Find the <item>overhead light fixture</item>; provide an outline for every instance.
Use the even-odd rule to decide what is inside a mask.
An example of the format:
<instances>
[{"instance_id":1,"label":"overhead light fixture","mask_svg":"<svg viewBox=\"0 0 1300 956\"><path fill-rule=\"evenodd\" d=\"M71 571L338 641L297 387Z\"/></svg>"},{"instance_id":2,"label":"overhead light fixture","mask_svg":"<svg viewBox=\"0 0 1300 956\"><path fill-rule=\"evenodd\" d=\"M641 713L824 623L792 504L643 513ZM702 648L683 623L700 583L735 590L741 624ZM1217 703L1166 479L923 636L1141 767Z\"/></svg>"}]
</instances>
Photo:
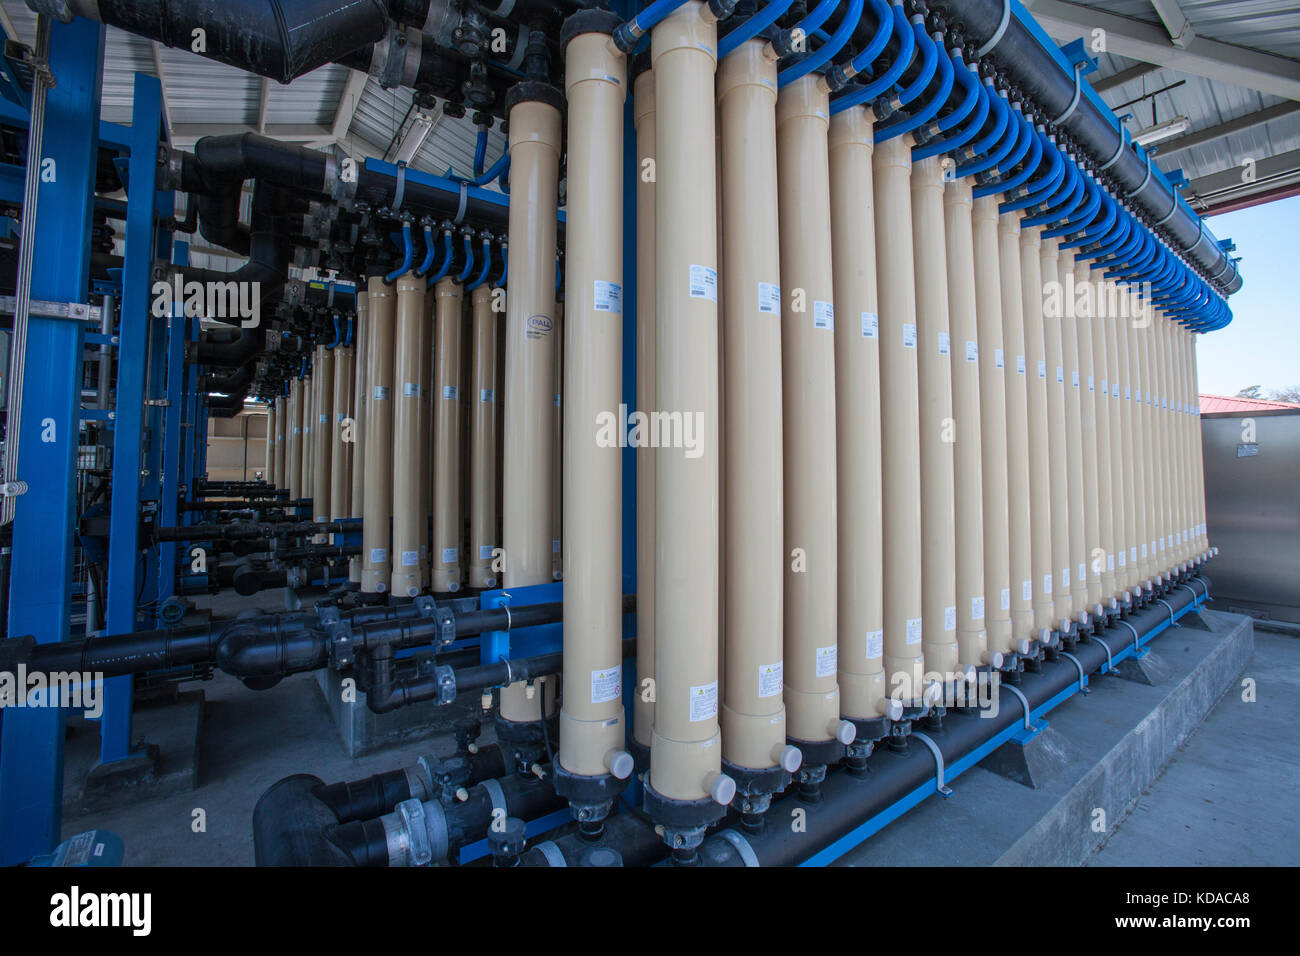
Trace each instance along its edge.
<instances>
[{"instance_id":1,"label":"overhead light fixture","mask_svg":"<svg viewBox=\"0 0 1300 956\"><path fill-rule=\"evenodd\" d=\"M1144 147L1167 140L1185 133L1189 129L1191 124L1188 117L1180 115L1142 130L1133 137L1133 143Z\"/></svg>"}]
</instances>

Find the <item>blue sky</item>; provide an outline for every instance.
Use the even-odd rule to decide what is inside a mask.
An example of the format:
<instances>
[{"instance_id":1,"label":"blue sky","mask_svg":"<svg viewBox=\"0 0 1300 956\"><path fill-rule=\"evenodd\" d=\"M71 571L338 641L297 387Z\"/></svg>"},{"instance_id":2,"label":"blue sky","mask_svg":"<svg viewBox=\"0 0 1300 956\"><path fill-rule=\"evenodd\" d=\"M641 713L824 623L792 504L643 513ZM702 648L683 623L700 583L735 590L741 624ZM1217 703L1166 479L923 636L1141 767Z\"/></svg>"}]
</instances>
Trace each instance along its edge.
<instances>
[{"instance_id":1,"label":"blue sky","mask_svg":"<svg viewBox=\"0 0 1300 956\"><path fill-rule=\"evenodd\" d=\"M1300 197L1294 197L1210 218L1207 223L1216 237L1235 240L1245 286L1228 301L1235 317L1227 328L1201 336L1197 346L1200 392L1207 394L1232 395L1251 385L1261 385L1266 392L1300 384Z\"/></svg>"}]
</instances>

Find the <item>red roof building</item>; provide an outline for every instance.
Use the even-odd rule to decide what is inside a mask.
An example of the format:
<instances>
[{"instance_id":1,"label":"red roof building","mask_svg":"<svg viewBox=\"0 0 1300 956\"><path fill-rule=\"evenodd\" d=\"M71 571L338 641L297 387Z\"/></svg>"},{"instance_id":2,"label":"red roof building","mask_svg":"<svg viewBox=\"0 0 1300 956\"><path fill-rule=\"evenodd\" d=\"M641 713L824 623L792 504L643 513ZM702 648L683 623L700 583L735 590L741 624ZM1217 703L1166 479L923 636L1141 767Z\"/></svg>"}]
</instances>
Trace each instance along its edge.
<instances>
[{"instance_id":1,"label":"red roof building","mask_svg":"<svg viewBox=\"0 0 1300 956\"><path fill-rule=\"evenodd\" d=\"M1235 397L1209 395L1203 394L1199 396L1201 414L1254 412L1293 409L1300 410L1300 405L1272 401Z\"/></svg>"}]
</instances>

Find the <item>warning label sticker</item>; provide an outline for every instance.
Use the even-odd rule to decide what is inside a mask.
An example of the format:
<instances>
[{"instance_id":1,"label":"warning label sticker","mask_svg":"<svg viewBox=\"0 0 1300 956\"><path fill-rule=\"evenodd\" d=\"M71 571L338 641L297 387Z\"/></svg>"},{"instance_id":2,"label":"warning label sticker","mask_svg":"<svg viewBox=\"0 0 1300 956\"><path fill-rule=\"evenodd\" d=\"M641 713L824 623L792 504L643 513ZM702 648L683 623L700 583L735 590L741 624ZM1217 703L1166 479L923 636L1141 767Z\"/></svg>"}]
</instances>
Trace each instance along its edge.
<instances>
[{"instance_id":1,"label":"warning label sticker","mask_svg":"<svg viewBox=\"0 0 1300 956\"><path fill-rule=\"evenodd\" d=\"M906 644L912 645L921 643L922 637L922 618L906 620Z\"/></svg>"},{"instance_id":2,"label":"warning label sticker","mask_svg":"<svg viewBox=\"0 0 1300 956\"><path fill-rule=\"evenodd\" d=\"M601 280L594 280L594 301L593 306L596 311L615 313L622 313L622 293L621 286L617 283Z\"/></svg>"},{"instance_id":3,"label":"warning label sticker","mask_svg":"<svg viewBox=\"0 0 1300 956\"><path fill-rule=\"evenodd\" d=\"M690 297L704 299L717 303L717 270L701 265L692 264L690 267L689 292Z\"/></svg>"},{"instance_id":4,"label":"warning label sticker","mask_svg":"<svg viewBox=\"0 0 1300 956\"><path fill-rule=\"evenodd\" d=\"M983 596L971 598L971 616L973 620L982 620L985 615L985 602Z\"/></svg>"},{"instance_id":5,"label":"warning label sticker","mask_svg":"<svg viewBox=\"0 0 1300 956\"><path fill-rule=\"evenodd\" d=\"M386 548L372 548L370 552L370 560L372 564L378 564L386 562L388 556Z\"/></svg>"},{"instance_id":6,"label":"warning label sticker","mask_svg":"<svg viewBox=\"0 0 1300 956\"><path fill-rule=\"evenodd\" d=\"M777 284L759 281L758 286L758 311L763 314L779 315L781 311L781 290Z\"/></svg>"},{"instance_id":7,"label":"warning label sticker","mask_svg":"<svg viewBox=\"0 0 1300 956\"><path fill-rule=\"evenodd\" d=\"M913 324L903 324L903 344L905 348L915 348L917 340L916 326Z\"/></svg>"},{"instance_id":8,"label":"warning label sticker","mask_svg":"<svg viewBox=\"0 0 1300 956\"><path fill-rule=\"evenodd\" d=\"M758 693L759 698L766 698L778 695L782 692L783 684L783 662L779 661L773 664L759 666Z\"/></svg>"},{"instance_id":9,"label":"warning label sticker","mask_svg":"<svg viewBox=\"0 0 1300 956\"><path fill-rule=\"evenodd\" d=\"M815 664L817 677L835 676L837 669L837 645L815 648Z\"/></svg>"},{"instance_id":10,"label":"warning label sticker","mask_svg":"<svg viewBox=\"0 0 1300 956\"><path fill-rule=\"evenodd\" d=\"M832 303L818 300L814 302L814 327L820 329L833 330L834 324L833 307Z\"/></svg>"},{"instance_id":11,"label":"warning label sticker","mask_svg":"<svg viewBox=\"0 0 1300 956\"><path fill-rule=\"evenodd\" d=\"M694 722L712 719L717 716L717 681L705 685L693 686L689 687L689 721Z\"/></svg>"},{"instance_id":12,"label":"warning label sticker","mask_svg":"<svg viewBox=\"0 0 1300 956\"><path fill-rule=\"evenodd\" d=\"M866 634L866 658L869 660L881 658L883 654L883 630L875 630Z\"/></svg>"},{"instance_id":13,"label":"warning label sticker","mask_svg":"<svg viewBox=\"0 0 1300 956\"><path fill-rule=\"evenodd\" d=\"M412 551L403 551L401 554L401 563L403 567L411 567L418 564L419 556L419 549Z\"/></svg>"},{"instance_id":14,"label":"warning label sticker","mask_svg":"<svg viewBox=\"0 0 1300 956\"><path fill-rule=\"evenodd\" d=\"M861 312L861 329L862 337L874 339L878 338L878 314L870 312Z\"/></svg>"},{"instance_id":15,"label":"warning label sticker","mask_svg":"<svg viewBox=\"0 0 1300 956\"><path fill-rule=\"evenodd\" d=\"M602 703L617 699L621 692L621 664L611 668L591 671L591 703Z\"/></svg>"},{"instance_id":16,"label":"warning label sticker","mask_svg":"<svg viewBox=\"0 0 1300 956\"><path fill-rule=\"evenodd\" d=\"M945 607L944 616L944 622L945 631L952 631L956 629L957 617L957 611L956 606Z\"/></svg>"},{"instance_id":17,"label":"warning label sticker","mask_svg":"<svg viewBox=\"0 0 1300 956\"><path fill-rule=\"evenodd\" d=\"M441 551L442 556L441 561L444 563L455 563L458 559L458 548L443 548Z\"/></svg>"}]
</instances>

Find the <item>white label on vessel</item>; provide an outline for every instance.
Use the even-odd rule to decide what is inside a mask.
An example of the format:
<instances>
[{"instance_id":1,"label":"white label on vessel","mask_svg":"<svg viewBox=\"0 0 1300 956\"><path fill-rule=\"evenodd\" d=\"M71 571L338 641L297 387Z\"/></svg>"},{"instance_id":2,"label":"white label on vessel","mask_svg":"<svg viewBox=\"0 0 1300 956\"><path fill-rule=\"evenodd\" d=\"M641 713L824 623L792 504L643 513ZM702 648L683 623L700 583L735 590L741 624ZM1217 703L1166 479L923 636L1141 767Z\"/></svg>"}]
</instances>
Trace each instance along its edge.
<instances>
[{"instance_id":1,"label":"white label on vessel","mask_svg":"<svg viewBox=\"0 0 1300 956\"><path fill-rule=\"evenodd\" d=\"M552 542L552 550L553 554L557 554L561 553L561 539L556 538Z\"/></svg>"},{"instance_id":2,"label":"white label on vessel","mask_svg":"<svg viewBox=\"0 0 1300 956\"><path fill-rule=\"evenodd\" d=\"M813 315L814 313L814 327L820 329L833 330L834 323L833 308L833 303L817 300L814 304Z\"/></svg>"},{"instance_id":3,"label":"white label on vessel","mask_svg":"<svg viewBox=\"0 0 1300 956\"><path fill-rule=\"evenodd\" d=\"M595 704L615 700L620 696L621 688L621 664L610 668L591 671L591 702Z\"/></svg>"},{"instance_id":4,"label":"white label on vessel","mask_svg":"<svg viewBox=\"0 0 1300 956\"><path fill-rule=\"evenodd\" d=\"M948 333L940 332L938 335L938 350L940 355L950 355L950 337Z\"/></svg>"},{"instance_id":5,"label":"white label on vessel","mask_svg":"<svg viewBox=\"0 0 1300 956\"><path fill-rule=\"evenodd\" d=\"M1026 372L1026 363L1025 356L1019 354L1016 359L1016 369L1018 374L1024 375Z\"/></svg>"},{"instance_id":6,"label":"white label on vessel","mask_svg":"<svg viewBox=\"0 0 1300 956\"><path fill-rule=\"evenodd\" d=\"M444 400L458 400L458 386L448 385L443 387L442 396Z\"/></svg>"},{"instance_id":7,"label":"white label on vessel","mask_svg":"<svg viewBox=\"0 0 1300 956\"><path fill-rule=\"evenodd\" d=\"M595 311L614 313L622 313L622 292L621 287L618 283L602 280L594 280L594 298L593 307Z\"/></svg>"},{"instance_id":8,"label":"white label on vessel","mask_svg":"<svg viewBox=\"0 0 1300 956\"><path fill-rule=\"evenodd\" d=\"M406 397L419 397L420 391L419 383L407 382L403 384L403 395Z\"/></svg>"},{"instance_id":9,"label":"white label on vessel","mask_svg":"<svg viewBox=\"0 0 1300 956\"><path fill-rule=\"evenodd\" d=\"M1022 582L1022 601L1032 601L1032 580L1027 580Z\"/></svg>"},{"instance_id":10,"label":"white label on vessel","mask_svg":"<svg viewBox=\"0 0 1300 956\"><path fill-rule=\"evenodd\" d=\"M967 362L976 362L978 358L978 345L976 341L966 340L965 356Z\"/></svg>"},{"instance_id":11,"label":"white label on vessel","mask_svg":"<svg viewBox=\"0 0 1300 956\"><path fill-rule=\"evenodd\" d=\"M922 639L922 618L906 620L906 644L911 645L920 643Z\"/></svg>"},{"instance_id":12,"label":"white label on vessel","mask_svg":"<svg viewBox=\"0 0 1300 956\"><path fill-rule=\"evenodd\" d=\"M874 339L878 338L878 314L869 312L861 312L861 327L862 337Z\"/></svg>"},{"instance_id":13,"label":"white label on vessel","mask_svg":"<svg viewBox=\"0 0 1300 956\"><path fill-rule=\"evenodd\" d=\"M374 400L388 400L389 396L389 388L386 386L374 386L372 396Z\"/></svg>"},{"instance_id":14,"label":"white label on vessel","mask_svg":"<svg viewBox=\"0 0 1300 956\"><path fill-rule=\"evenodd\" d=\"M1037 361L1038 374L1038 378L1046 380L1046 362L1042 360Z\"/></svg>"},{"instance_id":15,"label":"white label on vessel","mask_svg":"<svg viewBox=\"0 0 1300 956\"><path fill-rule=\"evenodd\" d=\"M1079 372L1075 371L1072 374L1072 383L1073 387L1078 388L1080 384Z\"/></svg>"},{"instance_id":16,"label":"white label on vessel","mask_svg":"<svg viewBox=\"0 0 1300 956\"><path fill-rule=\"evenodd\" d=\"M1043 592L1046 596L1052 594L1053 590L1053 578L1050 573L1043 576Z\"/></svg>"},{"instance_id":17,"label":"white label on vessel","mask_svg":"<svg viewBox=\"0 0 1300 956\"><path fill-rule=\"evenodd\" d=\"M973 620L980 620L984 619L985 611L985 602L983 596L980 596L971 598L971 616Z\"/></svg>"},{"instance_id":18,"label":"white label on vessel","mask_svg":"<svg viewBox=\"0 0 1300 956\"><path fill-rule=\"evenodd\" d=\"M866 633L866 657L868 660L881 658L883 654L883 630L879 630Z\"/></svg>"},{"instance_id":19,"label":"white label on vessel","mask_svg":"<svg viewBox=\"0 0 1300 956\"><path fill-rule=\"evenodd\" d=\"M783 688L783 662L779 661L774 664L759 666L758 695L761 698L773 697L781 693Z\"/></svg>"},{"instance_id":20,"label":"white label on vessel","mask_svg":"<svg viewBox=\"0 0 1300 956\"><path fill-rule=\"evenodd\" d=\"M1061 574L1061 581L1063 589L1068 589L1070 586L1070 573L1068 568L1063 568Z\"/></svg>"},{"instance_id":21,"label":"white label on vessel","mask_svg":"<svg viewBox=\"0 0 1300 956\"><path fill-rule=\"evenodd\" d=\"M1094 378L1091 374L1088 378L1088 387L1089 391L1095 391Z\"/></svg>"},{"instance_id":22,"label":"white label on vessel","mask_svg":"<svg viewBox=\"0 0 1300 956\"><path fill-rule=\"evenodd\" d=\"M915 348L917 337L915 324L903 324L903 344L905 348Z\"/></svg>"},{"instance_id":23,"label":"white label on vessel","mask_svg":"<svg viewBox=\"0 0 1300 956\"><path fill-rule=\"evenodd\" d=\"M1004 353L1002 349L995 349L994 358L995 356L995 368L1001 369L1005 366L1004 357Z\"/></svg>"},{"instance_id":24,"label":"white label on vessel","mask_svg":"<svg viewBox=\"0 0 1300 956\"><path fill-rule=\"evenodd\" d=\"M1078 564L1077 576L1078 580L1083 584L1087 579L1086 564L1082 563Z\"/></svg>"},{"instance_id":25,"label":"white label on vessel","mask_svg":"<svg viewBox=\"0 0 1300 956\"><path fill-rule=\"evenodd\" d=\"M491 389L480 389L480 403L494 403L495 399L495 390Z\"/></svg>"},{"instance_id":26,"label":"white label on vessel","mask_svg":"<svg viewBox=\"0 0 1300 956\"><path fill-rule=\"evenodd\" d=\"M1063 367L1058 365L1056 368L1056 380L1059 385L1064 383Z\"/></svg>"},{"instance_id":27,"label":"white label on vessel","mask_svg":"<svg viewBox=\"0 0 1300 956\"><path fill-rule=\"evenodd\" d=\"M837 669L837 645L833 644L828 646L815 648L815 672L817 677L835 676Z\"/></svg>"},{"instance_id":28,"label":"white label on vessel","mask_svg":"<svg viewBox=\"0 0 1300 956\"><path fill-rule=\"evenodd\" d=\"M401 552L401 563L403 567L409 567L417 565L419 560L419 549L412 551L405 551Z\"/></svg>"},{"instance_id":29,"label":"white label on vessel","mask_svg":"<svg viewBox=\"0 0 1300 956\"><path fill-rule=\"evenodd\" d=\"M479 545L479 560L489 560L493 557L493 553L496 548L492 545Z\"/></svg>"},{"instance_id":30,"label":"white label on vessel","mask_svg":"<svg viewBox=\"0 0 1300 956\"><path fill-rule=\"evenodd\" d=\"M372 548L370 552L370 560L372 564L379 564L387 561L387 548Z\"/></svg>"},{"instance_id":31,"label":"white label on vessel","mask_svg":"<svg viewBox=\"0 0 1300 956\"><path fill-rule=\"evenodd\" d=\"M453 547L451 548L443 548L441 551L441 559L442 563L455 563L458 559L458 548Z\"/></svg>"},{"instance_id":32,"label":"white label on vessel","mask_svg":"<svg viewBox=\"0 0 1300 956\"><path fill-rule=\"evenodd\" d=\"M717 681L708 684L689 687L689 721L694 722L712 719L716 717L717 711Z\"/></svg>"},{"instance_id":33,"label":"white label on vessel","mask_svg":"<svg viewBox=\"0 0 1300 956\"><path fill-rule=\"evenodd\" d=\"M779 285L759 281L758 286L758 311L763 314L779 315L781 311L781 291Z\"/></svg>"},{"instance_id":34,"label":"white label on vessel","mask_svg":"<svg viewBox=\"0 0 1300 956\"><path fill-rule=\"evenodd\" d=\"M1115 568L1115 559L1113 554L1107 554L1107 572L1113 572Z\"/></svg>"},{"instance_id":35,"label":"white label on vessel","mask_svg":"<svg viewBox=\"0 0 1300 956\"><path fill-rule=\"evenodd\" d=\"M717 303L717 271L707 266L691 264L690 268L689 297L704 299ZM715 706L716 704L716 685L714 690Z\"/></svg>"},{"instance_id":36,"label":"white label on vessel","mask_svg":"<svg viewBox=\"0 0 1300 956\"><path fill-rule=\"evenodd\" d=\"M945 608L944 613L944 627L945 631L954 631L956 628L957 611L956 606L950 606Z\"/></svg>"}]
</instances>

